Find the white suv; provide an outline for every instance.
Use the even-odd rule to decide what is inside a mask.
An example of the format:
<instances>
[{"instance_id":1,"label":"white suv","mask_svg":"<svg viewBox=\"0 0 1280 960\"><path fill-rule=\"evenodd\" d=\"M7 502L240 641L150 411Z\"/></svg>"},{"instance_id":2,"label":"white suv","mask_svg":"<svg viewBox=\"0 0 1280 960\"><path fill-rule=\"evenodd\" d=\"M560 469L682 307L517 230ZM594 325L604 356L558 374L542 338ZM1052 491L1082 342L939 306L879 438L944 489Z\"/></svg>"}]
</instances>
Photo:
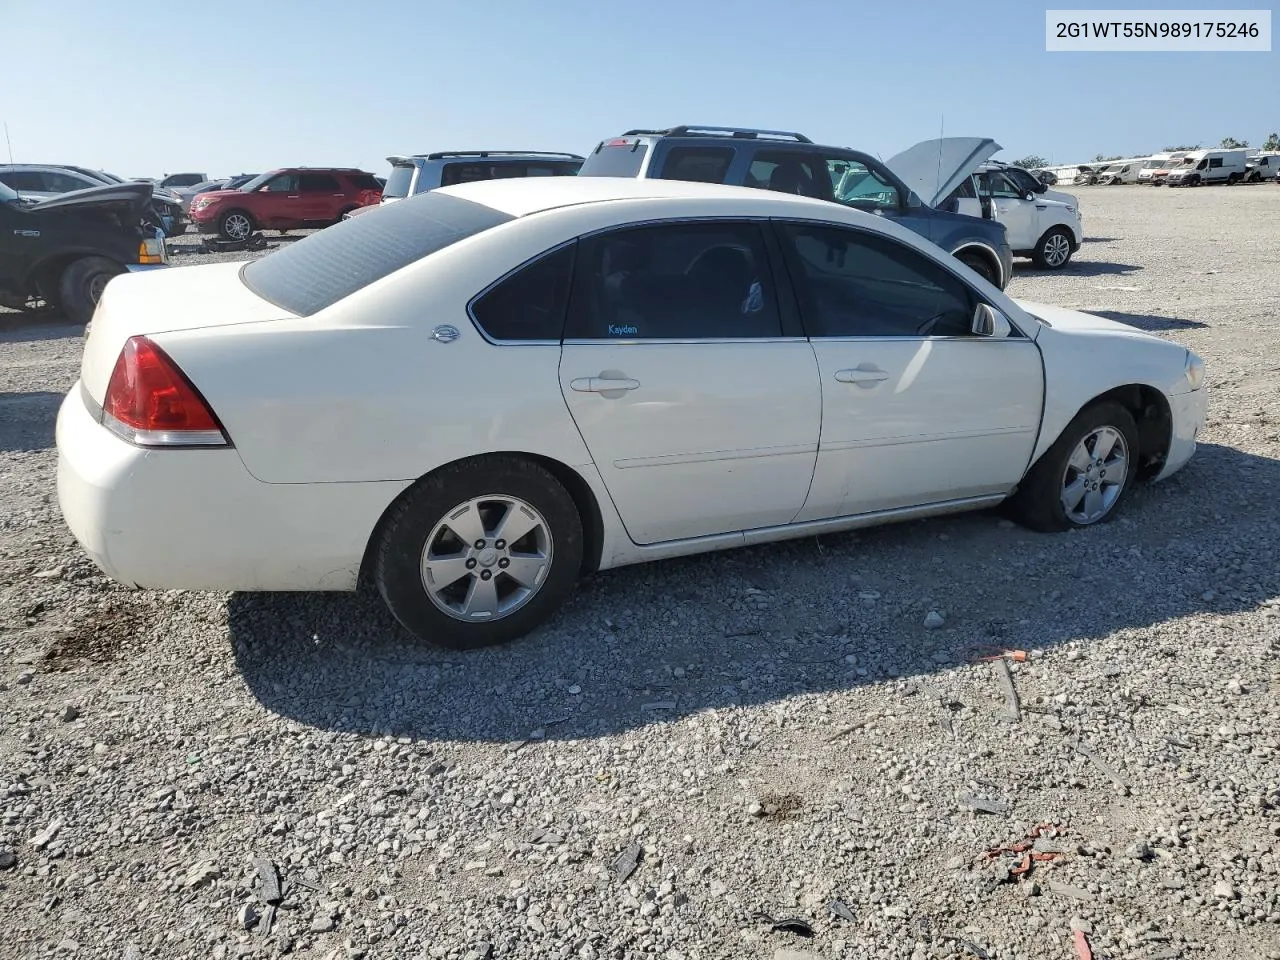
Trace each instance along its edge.
<instances>
[{"instance_id":1,"label":"white suv","mask_svg":"<svg viewBox=\"0 0 1280 960\"><path fill-rule=\"evenodd\" d=\"M1045 189L1037 193L1028 189L1010 169L1000 164L984 164L976 174L977 193L982 203L983 214L1005 225L1009 243L1015 256L1030 257L1039 268L1055 270L1066 266L1083 241L1083 227L1077 199L1073 195Z\"/></svg>"}]
</instances>

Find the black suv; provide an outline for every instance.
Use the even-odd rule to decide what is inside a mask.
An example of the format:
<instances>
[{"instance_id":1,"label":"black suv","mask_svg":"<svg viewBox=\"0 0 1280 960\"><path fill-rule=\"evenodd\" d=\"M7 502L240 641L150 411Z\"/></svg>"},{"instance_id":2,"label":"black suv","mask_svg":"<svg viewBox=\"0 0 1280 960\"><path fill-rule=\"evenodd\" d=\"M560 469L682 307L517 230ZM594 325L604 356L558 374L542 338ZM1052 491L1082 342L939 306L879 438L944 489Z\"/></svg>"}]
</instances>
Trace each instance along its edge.
<instances>
[{"instance_id":1,"label":"black suv","mask_svg":"<svg viewBox=\"0 0 1280 960\"><path fill-rule=\"evenodd\" d=\"M88 323L107 283L117 274L166 265L168 257L159 224L155 222L152 207L152 184L132 182L75 191L35 203L23 199L12 189L0 183L0 306L26 310L42 303L59 308L74 322Z\"/></svg>"},{"instance_id":2,"label":"black suv","mask_svg":"<svg viewBox=\"0 0 1280 960\"><path fill-rule=\"evenodd\" d=\"M946 250L1002 290L1012 273L1012 255L1002 223L930 207L884 164L868 154L846 148L817 145L801 133L729 127L678 126L665 129L636 129L600 142L583 163L578 175L673 179L749 186L809 196L864 210L894 220Z\"/></svg>"}]
</instances>

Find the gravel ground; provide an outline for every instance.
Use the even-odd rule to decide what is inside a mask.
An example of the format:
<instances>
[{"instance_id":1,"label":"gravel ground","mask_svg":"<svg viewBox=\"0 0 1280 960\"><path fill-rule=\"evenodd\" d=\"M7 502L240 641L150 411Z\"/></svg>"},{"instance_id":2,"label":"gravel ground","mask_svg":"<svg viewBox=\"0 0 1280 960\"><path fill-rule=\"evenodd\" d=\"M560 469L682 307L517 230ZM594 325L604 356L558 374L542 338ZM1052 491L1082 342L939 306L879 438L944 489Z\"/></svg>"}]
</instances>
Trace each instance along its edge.
<instances>
[{"instance_id":1,"label":"gravel ground","mask_svg":"<svg viewBox=\"0 0 1280 960\"><path fill-rule=\"evenodd\" d=\"M375 601L361 596L132 592L112 584L81 556L59 518L54 487L53 413L77 372L81 331L56 320L0 316L0 957L403 958L1074 958L1079 935L1098 958L1280 958L1280 295L1280 187L1224 189L1079 188L1089 240L1066 272L1041 275L1021 261L1012 294L1099 312L1186 343L1208 361L1211 417L1199 454L1179 476L1136 495L1118 522L1082 533L1042 537L981 514L631 568L594 577L551 625L517 646L467 655L413 647Z\"/></svg>"}]
</instances>

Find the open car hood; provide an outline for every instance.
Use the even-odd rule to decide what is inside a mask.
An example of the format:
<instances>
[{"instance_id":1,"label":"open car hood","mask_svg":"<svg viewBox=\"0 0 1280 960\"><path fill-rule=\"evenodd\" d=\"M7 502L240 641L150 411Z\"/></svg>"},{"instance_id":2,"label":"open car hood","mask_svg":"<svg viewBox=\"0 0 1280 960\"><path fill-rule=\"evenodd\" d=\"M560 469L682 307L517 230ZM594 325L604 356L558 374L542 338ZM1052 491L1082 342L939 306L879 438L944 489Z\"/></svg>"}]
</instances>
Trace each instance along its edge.
<instances>
[{"instance_id":1,"label":"open car hood","mask_svg":"<svg viewBox=\"0 0 1280 960\"><path fill-rule=\"evenodd\" d=\"M140 217L153 197L153 186L149 183L121 183L73 191L33 204L26 208L30 212L40 213L92 209L134 209Z\"/></svg>"},{"instance_id":2,"label":"open car hood","mask_svg":"<svg viewBox=\"0 0 1280 960\"><path fill-rule=\"evenodd\" d=\"M952 137L923 141L889 159L885 165L922 199L928 206L936 206L952 193L966 177L973 173L980 164L1003 148L991 138L963 137Z\"/></svg>"}]
</instances>

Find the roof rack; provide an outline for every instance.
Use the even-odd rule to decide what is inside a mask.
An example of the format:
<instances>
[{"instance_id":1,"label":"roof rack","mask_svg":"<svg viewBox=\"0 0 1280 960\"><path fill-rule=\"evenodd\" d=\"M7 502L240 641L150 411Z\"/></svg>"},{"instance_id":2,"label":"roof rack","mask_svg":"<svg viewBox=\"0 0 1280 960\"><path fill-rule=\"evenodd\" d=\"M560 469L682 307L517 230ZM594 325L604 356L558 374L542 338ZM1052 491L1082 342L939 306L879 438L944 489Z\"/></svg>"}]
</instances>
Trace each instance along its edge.
<instances>
[{"instance_id":1,"label":"roof rack","mask_svg":"<svg viewBox=\"0 0 1280 960\"><path fill-rule=\"evenodd\" d=\"M433 160L458 157L485 157L524 156L551 157L574 160L583 160L582 156L576 154L564 152L529 150L482 150L478 151L440 151L418 156Z\"/></svg>"},{"instance_id":2,"label":"roof rack","mask_svg":"<svg viewBox=\"0 0 1280 960\"><path fill-rule=\"evenodd\" d=\"M811 139L797 132L709 125L681 125L665 129L635 129L627 131L623 136L644 135L687 136L729 136L742 139L770 139L791 140L802 143L813 143Z\"/></svg>"}]
</instances>

